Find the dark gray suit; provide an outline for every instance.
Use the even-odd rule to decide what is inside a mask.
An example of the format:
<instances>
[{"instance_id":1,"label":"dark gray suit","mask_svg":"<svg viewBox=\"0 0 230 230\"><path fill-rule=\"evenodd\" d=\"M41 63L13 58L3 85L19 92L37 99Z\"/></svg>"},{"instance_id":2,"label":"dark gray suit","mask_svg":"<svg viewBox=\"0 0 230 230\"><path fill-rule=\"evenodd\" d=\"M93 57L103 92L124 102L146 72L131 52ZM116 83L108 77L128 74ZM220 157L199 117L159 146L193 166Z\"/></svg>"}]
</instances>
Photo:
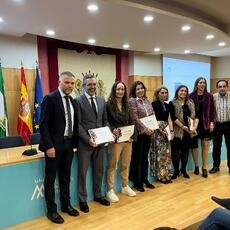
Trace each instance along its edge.
<instances>
[{"instance_id":1,"label":"dark gray suit","mask_svg":"<svg viewBox=\"0 0 230 230\"><path fill-rule=\"evenodd\" d=\"M85 94L83 94L75 99L77 103L78 119L79 136L78 149L78 182L79 198L81 202L87 201L86 178L88 168L91 158L93 162L93 183L94 197L98 198L101 197L101 189L103 174L103 157L104 145L99 145L98 147L94 148L89 145L89 141L90 137L88 133L89 129L99 128L105 126L109 126L107 121L106 108L105 100L101 96L96 96L97 108L97 117L95 114Z\"/></svg>"}]
</instances>

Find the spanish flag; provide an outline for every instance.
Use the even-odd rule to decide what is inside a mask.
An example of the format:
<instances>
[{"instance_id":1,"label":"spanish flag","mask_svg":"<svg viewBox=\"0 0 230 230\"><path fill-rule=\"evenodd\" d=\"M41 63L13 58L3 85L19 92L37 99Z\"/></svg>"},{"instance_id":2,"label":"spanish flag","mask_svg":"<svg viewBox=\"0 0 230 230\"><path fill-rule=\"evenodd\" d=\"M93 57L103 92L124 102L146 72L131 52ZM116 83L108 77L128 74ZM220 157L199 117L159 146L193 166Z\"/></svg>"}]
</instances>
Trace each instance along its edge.
<instances>
[{"instance_id":1,"label":"spanish flag","mask_svg":"<svg viewBox=\"0 0 230 230\"><path fill-rule=\"evenodd\" d=\"M26 145L30 144L30 139L29 137L32 132L33 128L32 124L32 120L31 113L29 105L27 89L25 76L24 69L25 68L21 67L21 91L20 104L20 108L18 120L17 131L18 129L18 134L21 135L24 140Z\"/></svg>"}]
</instances>

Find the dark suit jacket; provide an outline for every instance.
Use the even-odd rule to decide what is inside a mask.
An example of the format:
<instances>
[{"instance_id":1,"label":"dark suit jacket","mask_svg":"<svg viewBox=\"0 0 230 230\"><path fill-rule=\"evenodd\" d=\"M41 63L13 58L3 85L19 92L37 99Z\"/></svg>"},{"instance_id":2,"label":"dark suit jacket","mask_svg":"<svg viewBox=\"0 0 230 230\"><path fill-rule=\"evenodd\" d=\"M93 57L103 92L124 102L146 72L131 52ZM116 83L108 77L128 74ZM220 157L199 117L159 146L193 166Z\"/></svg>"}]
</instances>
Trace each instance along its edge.
<instances>
[{"instance_id":1,"label":"dark suit jacket","mask_svg":"<svg viewBox=\"0 0 230 230\"><path fill-rule=\"evenodd\" d=\"M41 105L40 128L40 142L39 149L44 152L48 149L54 147L55 149L59 149L62 147L64 139L64 133L66 124L64 108L61 96L58 90L57 90L44 97L44 98ZM71 102L74 110L74 120L73 136L72 138L74 147L75 146L77 146L78 121L77 116L76 104L74 100L70 97Z\"/></svg>"},{"instance_id":2,"label":"dark suit jacket","mask_svg":"<svg viewBox=\"0 0 230 230\"><path fill-rule=\"evenodd\" d=\"M86 148L91 148L88 143L88 142L90 138L88 131L90 129L98 128L106 126L109 126L107 119L106 110L106 106L105 101L102 97L98 96L96 96L97 105L98 111L97 118L94 113L92 108L85 94L82 94L82 95L76 98L78 115L78 119L79 133L78 132L79 138L79 147L83 147L81 146L84 145L88 147Z\"/></svg>"}]
</instances>

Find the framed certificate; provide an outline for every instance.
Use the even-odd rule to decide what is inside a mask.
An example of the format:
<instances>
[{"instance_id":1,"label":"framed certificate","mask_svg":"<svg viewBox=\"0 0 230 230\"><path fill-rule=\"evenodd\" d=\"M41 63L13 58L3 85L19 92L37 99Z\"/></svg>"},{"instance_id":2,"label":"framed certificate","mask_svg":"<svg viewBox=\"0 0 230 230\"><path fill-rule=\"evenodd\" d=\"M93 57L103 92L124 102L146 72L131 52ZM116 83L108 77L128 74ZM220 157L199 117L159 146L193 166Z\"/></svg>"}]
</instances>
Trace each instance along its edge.
<instances>
[{"instance_id":1,"label":"framed certificate","mask_svg":"<svg viewBox=\"0 0 230 230\"><path fill-rule=\"evenodd\" d=\"M88 130L90 137L94 140L97 145L110 142L113 142L114 140L113 134L111 132L108 126L103 127L94 129L90 129Z\"/></svg>"},{"instance_id":2,"label":"framed certificate","mask_svg":"<svg viewBox=\"0 0 230 230\"><path fill-rule=\"evenodd\" d=\"M131 126L126 126L117 128L117 129L119 132L119 137L117 139L117 143L126 142L124 141L129 141L134 132L134 125L129 125Z\"/></svg>"},{"instance_id":3,"label":"framed certificate","mask_svg":"<svg viewBox=\"0 0 230 230\"><path fill-rule=\"evenodd\" d=\"M159 126L155 115L151 115L140 119L141 122L148 128L152 130L159 129Z\"/></svg>"}]
</instances>

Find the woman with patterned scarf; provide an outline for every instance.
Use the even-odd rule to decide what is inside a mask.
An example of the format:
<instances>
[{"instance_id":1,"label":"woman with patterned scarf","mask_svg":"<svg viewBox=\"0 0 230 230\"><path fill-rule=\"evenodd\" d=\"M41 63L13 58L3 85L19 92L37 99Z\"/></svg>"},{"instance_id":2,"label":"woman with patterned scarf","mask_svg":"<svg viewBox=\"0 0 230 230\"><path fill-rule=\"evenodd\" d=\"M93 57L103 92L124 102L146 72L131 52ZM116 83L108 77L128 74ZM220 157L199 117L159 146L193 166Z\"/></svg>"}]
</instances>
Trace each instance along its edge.
<instances>
[{"instance_id":1,"label":"woman with patterned scarf","mask_svg":"<svg viewBox=\"0 0 230 230\"><path fill-rule=\"evenodd\" d=\"M188 86L182 85L177 88L174 98L169 104L169 108L171 117L174 124L174 138L171 144L171 148L172 158L174 169L174 173L171 179L176 179L179 175L180 171L185 178L190 178L186 171L189 150L191 146L192 142L192 138L197 135L196 130L198 126L198 121L196 113L195 108L194 102L188 98ZM179 172L179 165L181 159L181 168Z\"/></svg>"}]
</instances>

